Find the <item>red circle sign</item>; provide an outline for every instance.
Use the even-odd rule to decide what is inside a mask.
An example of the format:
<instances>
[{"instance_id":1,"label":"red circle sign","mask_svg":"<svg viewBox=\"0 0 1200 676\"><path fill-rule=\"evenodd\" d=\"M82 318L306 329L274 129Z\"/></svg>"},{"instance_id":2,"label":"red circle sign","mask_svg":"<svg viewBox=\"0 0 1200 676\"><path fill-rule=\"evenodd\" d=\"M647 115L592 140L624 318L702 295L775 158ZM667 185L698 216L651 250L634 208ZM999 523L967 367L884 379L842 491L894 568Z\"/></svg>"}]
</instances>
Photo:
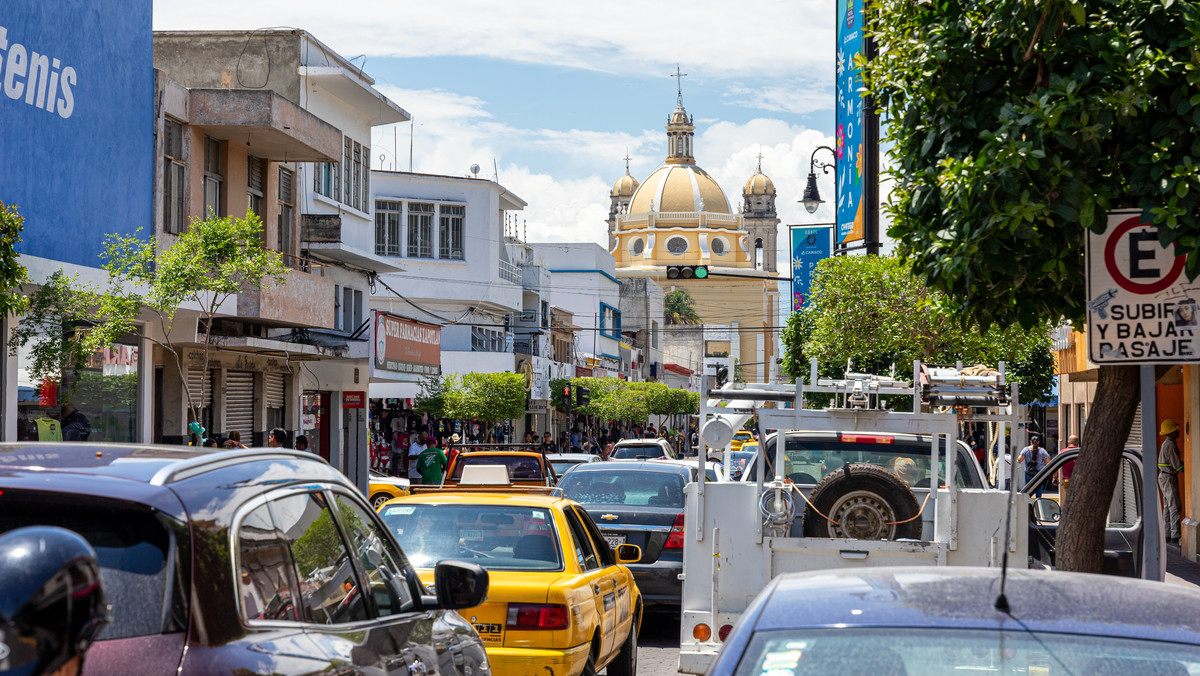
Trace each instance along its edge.
<instances>
[{"instance_id":1,"label":"red circle sign","mask_svg":"<svg viewBox=\"0 0 1200 676\"><path fill-rule=\"evenodd\" d=\"M1108 272L1116 284L1126 291L1137 294L1152 294L1165 290L1175 282L1183 271L1186 262L1184 254L1177 256L1173 265L1166 275L1156 281L1145 283L1134 282L1122 271L1117 266L1115 256L1116 245L1131 230L1136 227L1148 225L1141 223L1140 218L1135 216L1120 223L1108 236L1104 249L1104 263Z\"/></svg>"}]
</instances>

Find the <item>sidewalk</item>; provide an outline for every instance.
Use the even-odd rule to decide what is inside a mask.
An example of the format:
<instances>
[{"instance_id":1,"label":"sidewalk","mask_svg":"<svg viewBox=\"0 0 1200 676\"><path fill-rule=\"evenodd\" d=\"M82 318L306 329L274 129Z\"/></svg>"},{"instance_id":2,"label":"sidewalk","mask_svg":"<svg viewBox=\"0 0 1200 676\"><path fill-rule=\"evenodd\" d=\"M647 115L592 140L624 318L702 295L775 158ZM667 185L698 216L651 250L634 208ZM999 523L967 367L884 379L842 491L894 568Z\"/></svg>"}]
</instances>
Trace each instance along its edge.
<instances>
[{"instance_id":1,"label":"sidewalk","mask_svg":"<svg viewBox=\"0 0 1200 676\"><path fill-rule=\"evenodd\" d=\"M1165 550L1166 556L1166 571L1165 582L1200 589L1200 564L1191 561L1181 556L1179 545L1167 545Z\"/></svg>"}]
</instances>

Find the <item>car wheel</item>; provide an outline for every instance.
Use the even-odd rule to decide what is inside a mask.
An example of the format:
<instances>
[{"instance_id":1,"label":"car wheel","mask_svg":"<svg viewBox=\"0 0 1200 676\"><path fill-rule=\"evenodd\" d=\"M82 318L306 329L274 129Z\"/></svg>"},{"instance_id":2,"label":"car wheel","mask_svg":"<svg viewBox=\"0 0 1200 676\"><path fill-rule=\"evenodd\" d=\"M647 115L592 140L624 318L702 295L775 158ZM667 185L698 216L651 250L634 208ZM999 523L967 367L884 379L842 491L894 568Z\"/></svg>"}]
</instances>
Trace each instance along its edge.
<instances>
[{"instance_id":1,"label":"car wheel","mask_svg":"<svg viewBox=\"0 0 1200 676\"><path fill-rule=\"evenodd\" d=\"M580 676L596 676L597 671L596 666L596 658L594 649L590 651L584 668Z\"/></svg>"},{"instance_id":2,"label":"car wheel","mask_svg":"<svg viewBox=\"0 0 1200 676\"><path fill-rule=\"evenodd\" d=\"M383 504L395 497L385 492L381 492L376 494L371 500L372 507L377 511Z\"/></svg>"},{"instance_id":3,"label":"car wheel","mask_svg":"<svg viewBox=\"0 0 1200 676\"><path fill-rule=\"evenodd\" d=\"M618 655L607 667L607 676L636 676L637 666L637 643L638 625L636 619L631 623L630 632Z\"/></svg>"},{"instance_id":4,"label":"car wheel","mask_svg":"<svg viewBox=\"0 0 1200 676\"><path fill-rule=\"evenodd\" d=\"M850 464L831 472L813 488L803 518L803 529L806 537L838 538L872 540L919 539L923 521L917 517L920 508L914 494L907 484L897 476L884 468L869 464Z\"/></svg>"}]
</instances>

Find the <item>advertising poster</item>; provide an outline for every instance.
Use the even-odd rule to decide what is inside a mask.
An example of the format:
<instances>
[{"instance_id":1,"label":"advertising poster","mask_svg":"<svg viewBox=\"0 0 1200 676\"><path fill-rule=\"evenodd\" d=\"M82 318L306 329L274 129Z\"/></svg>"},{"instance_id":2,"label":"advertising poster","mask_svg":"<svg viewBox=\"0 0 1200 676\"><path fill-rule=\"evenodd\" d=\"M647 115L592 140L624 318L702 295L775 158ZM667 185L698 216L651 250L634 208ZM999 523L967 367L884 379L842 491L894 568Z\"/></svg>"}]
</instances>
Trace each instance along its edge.
<instances>
[{"instance_id":1,"label":"advertising poster","mask_svg":"<svg viewBox=\"0 0 1200 676\"><path fill-rule=\"evenodd\" d=\"M860 68L855 64L864 54L865 46L862 23L863 0L837 0L836 127L836 240L840 243L862 240L864 231L864 147L865 111L861 89L862 85Z\"/></svg>"},{"instance_id":2,"label":"advertising poster","mask_svg":"<svg viewBox=\"0 0 1200 676\"><path fill-rule=\"evenodd\" d=\"M831 228L827 226L799 226L791 229L793 312L800 311L808 301L814 269L821 260L828 257L832 254Z\"/></svg>"},{"instance_id":3,"label":"advertising poster","mask_svg":"<svg viewBox=\"0 0 1200 676\"><path fill-rule=\"evenodd\" d=\"M441 343L440 338L440 327L381 312L375 310L375 352L376 368L397 373L431 376L440 374Z\"/></svg>"}]
</instances>

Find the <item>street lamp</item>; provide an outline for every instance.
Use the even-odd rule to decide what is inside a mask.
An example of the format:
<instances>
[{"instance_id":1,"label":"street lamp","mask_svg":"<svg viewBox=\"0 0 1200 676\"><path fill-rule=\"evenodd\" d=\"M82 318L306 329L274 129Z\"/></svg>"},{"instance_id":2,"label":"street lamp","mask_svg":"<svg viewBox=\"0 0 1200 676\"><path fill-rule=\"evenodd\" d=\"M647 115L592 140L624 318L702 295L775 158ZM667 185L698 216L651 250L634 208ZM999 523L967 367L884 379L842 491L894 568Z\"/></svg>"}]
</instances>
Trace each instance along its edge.
<instances>
[{"instance_id":1,"label":"street lamp","mask_svg":"<svg viewBox=\"0 0 1200 676\"><path fill-rule=\"evenodd\" d=\"M820 196L816 181L815 168L819 166L826 175L835 166L834 162L827 163L816 161L815 156L818 151L823 149L828 151L836 156L835 150L827 146L818 146L813 152L810 158L810 169L801 202L809 214L815 213L823 201Z\"/></svg>"}]
</instances>

